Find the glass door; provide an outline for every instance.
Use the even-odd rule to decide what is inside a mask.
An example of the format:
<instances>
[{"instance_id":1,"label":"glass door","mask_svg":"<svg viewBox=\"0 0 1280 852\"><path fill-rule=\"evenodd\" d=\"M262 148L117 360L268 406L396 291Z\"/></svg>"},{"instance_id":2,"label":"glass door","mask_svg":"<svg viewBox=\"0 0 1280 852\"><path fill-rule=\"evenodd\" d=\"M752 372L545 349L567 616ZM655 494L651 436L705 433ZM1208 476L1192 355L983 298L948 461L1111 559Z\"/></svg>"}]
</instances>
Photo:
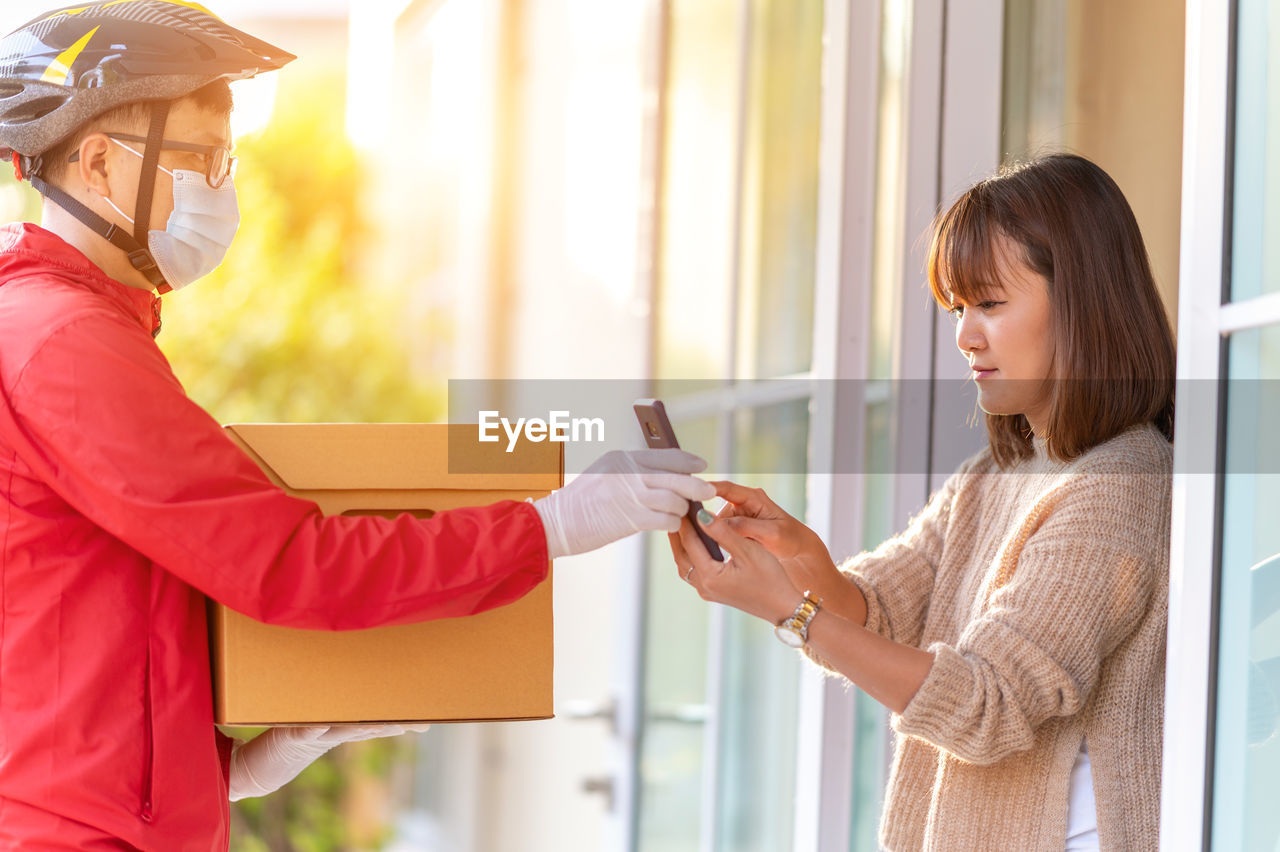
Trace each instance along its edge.
<instances>
[{"instance_id":1,"label":"glass door","mask_svg":"<svg viewBox=\"0 0 1280 852\"><path fill-rule=\"evenodd\" d=\"M1280 850L1280 818L1273 803L1280 780L1280 678L1280 533L1280 455L1275 440L1280 401L1280 281L1275 264L1280 225L1280 65L1273 57L1280 4L1271 0L1243 0L1230 4L1191 0L1186 7L1187 42L1178 374L1168 656L1166 680L1161 828L1162 846L1179 849Z\"/></svg>"},{"instance_id":2,"label":"glass door","mask_svg":"<svg viewBox=\"0 0 1280 852\"><path fill-rule=\"evenodd\" d=\"M1216 686L1214 692L1211 835L1213 849L1280 850L1280 812L1274 807L1280 783L1280 524L1280 453L1275 440L1280 419L1280 215L1280 63L1273 57L1280 44L1274 31L1280 23L1280 2L1242 0L1237 4L1233 172L1231 176L1230 282L1226 308L1224 419L1222 457Z\"/></svg>"},{"instance_id":3,"label":"glass door","mask_svg":"<svg viewBox=\"0 0 1280 852\"><path fill-rule=\"evenodd\" d=\"M714 475L765 489L789 512L804 518L813 326L823 11L822 0L672 0L662 3L660 115L654 222L654 395L664 398L683 446L708 458ZM677 575L664 539L652 536L646 561L635 818L632 848L649 852L765 851L792 848L800 656L777 643L764 622L705 603Z\"/></svg>"}]
</instances>

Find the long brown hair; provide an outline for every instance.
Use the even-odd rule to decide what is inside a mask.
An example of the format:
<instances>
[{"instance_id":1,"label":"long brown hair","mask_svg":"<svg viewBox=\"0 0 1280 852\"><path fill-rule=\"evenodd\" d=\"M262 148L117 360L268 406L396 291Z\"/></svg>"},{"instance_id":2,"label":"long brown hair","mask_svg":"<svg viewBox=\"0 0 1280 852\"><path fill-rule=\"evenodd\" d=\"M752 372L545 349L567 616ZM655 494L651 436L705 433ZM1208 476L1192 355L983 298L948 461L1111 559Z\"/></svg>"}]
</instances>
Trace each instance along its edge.
<instances>
[{"instance_id":1,"label":"long brown hair","mask_svg":"<svg viewBox=\"0 0 1280 852\"><path fill-rule=\"evenodd\" d=\"M1151 422L1172 440L1175 362L1173 335L1153 278L1148 257L1135 217L1118 186L1101 168L1079 155L1055 154L1002 168L996 175L973 186L935 220L927 266L930 289L938 303L949 310L957 298L971 304L982 301L1001 276L1002 237L1021 248L1021 261L1047 281L1055 349L1045 446L1052 457L1068 461L1131 427ZM986 414L988 437L996 462L1004 468L1033 453L1030 425L1024 415Z\"/></svg>"}]
</instances>

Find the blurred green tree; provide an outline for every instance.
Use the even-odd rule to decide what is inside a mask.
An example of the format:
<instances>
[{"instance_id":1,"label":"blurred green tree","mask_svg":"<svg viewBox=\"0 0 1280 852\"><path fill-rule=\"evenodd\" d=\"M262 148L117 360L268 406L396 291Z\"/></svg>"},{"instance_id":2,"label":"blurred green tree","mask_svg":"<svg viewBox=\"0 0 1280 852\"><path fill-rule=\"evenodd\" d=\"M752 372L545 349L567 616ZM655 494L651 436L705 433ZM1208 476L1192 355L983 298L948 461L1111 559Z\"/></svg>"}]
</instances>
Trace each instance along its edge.
<instances>
[{"instance_id":1,"label":"blurred green tree","mask_svg":"<svg viewBox=\"0 0 1280 852\"><path fill-rule=\"evenodd\" d=\"M243 222L223 265L197 284L165 299L164 329L158 340L191 397L223 422L266 421L289 422L336 421L373 422L439 420L445 413L445 394L412 375L398 301L387 288L361 279L370 227L363 216L359 157L345 136L341 102L331 97L342 82L313 75L281 83L276 114L264 131L236 142L240 166L236 181Z\"/></svg>"}]
</instances>

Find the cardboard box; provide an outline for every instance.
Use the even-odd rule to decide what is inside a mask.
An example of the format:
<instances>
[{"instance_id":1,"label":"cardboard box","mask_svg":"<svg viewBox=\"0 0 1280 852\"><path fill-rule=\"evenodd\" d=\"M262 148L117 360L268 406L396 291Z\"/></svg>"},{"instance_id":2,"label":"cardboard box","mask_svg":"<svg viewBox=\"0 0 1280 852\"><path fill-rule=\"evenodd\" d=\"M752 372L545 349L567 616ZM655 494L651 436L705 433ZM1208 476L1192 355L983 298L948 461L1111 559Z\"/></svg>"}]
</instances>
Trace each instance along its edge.
<instances>
[{"instance_id":1,"label":"cardboard box","mask_svg":"<svg viewBox=\"0 0 1280 852\"><path fill-rule=\"evenodd\" d=\"M358 631L312 631L266 625L211 602L210 620L216 722L236 726L384 721L482 721L548 718L552 716L552 587L549 579L510 605L472 616ZM291 494L315 501L325 514L396 514L407 510L424 516L447 509L544 495L563 483L563 444L521 442L509 455L501 443L480 444L474 424L254 424L227 426L227 432L273 480Z\"/></svg>"}]
</instances>

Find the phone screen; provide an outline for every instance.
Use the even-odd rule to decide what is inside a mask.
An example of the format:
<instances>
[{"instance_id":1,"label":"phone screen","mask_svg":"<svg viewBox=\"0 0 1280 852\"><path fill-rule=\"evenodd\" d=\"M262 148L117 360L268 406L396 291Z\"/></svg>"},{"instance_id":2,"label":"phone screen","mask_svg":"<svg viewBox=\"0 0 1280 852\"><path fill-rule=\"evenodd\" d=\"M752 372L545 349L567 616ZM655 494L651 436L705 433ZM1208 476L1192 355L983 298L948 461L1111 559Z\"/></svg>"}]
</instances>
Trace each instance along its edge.
<instances>
[{"instance_id":1,"label":"phone screen","mask_svg":"<svg viewBox=\"0 0 1280 852\"><path fill-rule=\"evenodd\" d=\"M653 449L680 448L661 399L642 399L636 401L633 406L640 424L647 446ZM701 528L696 519L696 515L703 507L701 501L689 501L688 518L712 559L723 562L724 558L720 546Z\"/></svg>"}]
</instances>

